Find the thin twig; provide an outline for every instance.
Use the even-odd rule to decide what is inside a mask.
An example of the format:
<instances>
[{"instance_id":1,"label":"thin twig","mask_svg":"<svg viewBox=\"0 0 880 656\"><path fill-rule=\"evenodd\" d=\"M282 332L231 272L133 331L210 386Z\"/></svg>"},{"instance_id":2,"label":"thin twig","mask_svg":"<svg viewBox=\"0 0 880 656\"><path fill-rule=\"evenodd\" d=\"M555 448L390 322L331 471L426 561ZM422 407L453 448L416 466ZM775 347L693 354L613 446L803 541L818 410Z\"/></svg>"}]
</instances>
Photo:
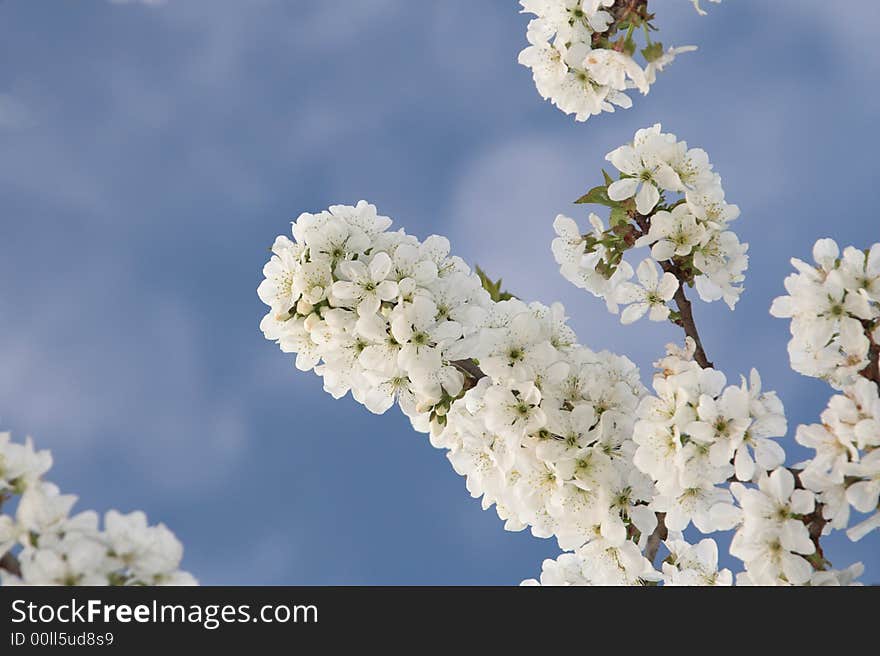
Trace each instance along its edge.
<instances>
[{"instance_id":1,"label":"thin twig","mask_svg":"<svg viewBox=\"0 0 880 656\"><path fill-rule=\"evenodd\" d=\"M485 376L485 375L473 359L461 360L451 361L450 364L469 376L476 382Z\"/></svg>"},{"instance_id":2,"label":"thin twig","mask_svg":"<svg viewBox=\"0 0 880 656\"><path fill-rule=\"evenodd\" d=\"M675 323L684 329L685 334L693 339L695 346L694 360L703 368L714 368L713 364L708 358L705 351L693 316L692 306L685 292L685 285L691 280L674 261L664 261L659 263L664 271L675 276L678 281L678 287L673 298L677 307L679 318ZM635 232L635 237L647 235L650 229L650 217L635 212L630 215L636 222L641 232Z\"/></svg>"},{"instance_id":3,"label":"thin twig","mask_svg":"<svg viewBox=\"0 0 880 656\"><path fill-rule=\"evenodd\" d=\"M870 323L867 321L862 321L870 345L868 354L869 364L859 372L862 376L876 383L880 388L880 345L874 340Z\"/></svg>"}]
</instances>

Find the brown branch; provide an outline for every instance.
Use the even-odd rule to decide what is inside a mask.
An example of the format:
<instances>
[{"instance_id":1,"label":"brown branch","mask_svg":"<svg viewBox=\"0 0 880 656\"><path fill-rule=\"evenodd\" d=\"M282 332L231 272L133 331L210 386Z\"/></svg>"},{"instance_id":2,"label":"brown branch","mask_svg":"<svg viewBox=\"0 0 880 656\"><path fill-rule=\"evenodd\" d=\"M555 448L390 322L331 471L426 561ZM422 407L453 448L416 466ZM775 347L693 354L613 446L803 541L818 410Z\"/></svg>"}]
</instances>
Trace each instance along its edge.
<instances>
[{"instance_id":1,"label":"brown branch","mask_svg":"<svg viewBox=\"0 0 880 656\"><path fill-rule=\"evenodd\" d=\"M4 553L0 559L0 569L4 569L17 576L21 576L20 564L17 558L10 552ZM0 492L0 509L9 498L5 492Z\"/></svg>"},{"instance_id":2,"label":"brown branch","mask_svg":"<svg viewBox=\"0 0 880 656\"><path fill-rule=\"evenodd\" d=\"M450 364L469 376L473 381L475 383L485 376L484 372L479 367L477 363L472 359L461 360L451 361Z\"/></svg>"},{"instance_id":3,"label":"brown branch","mask_svg":"<svg viewBox=\"0 0 880 656\"><path fill-rule=\"evenodd\" d=\"M817 502L813 512L800 518L808 530L810 538L815 548L815 553L806 558L816 570L820 571L825 569L825 565L830 563L825 560L824 553L820 543L820 539L827 523L823 515L823 504ZM794 475L796 489L806 489L803 484L800 478L800 474L802 470L789 467L786 468Z\"/></svg>"},{"instance_id":4,"label":"brown branch","mask_svg":"<svg viewBox=\"0 0 880 656\"><path fill-rule=\"evenodd\" d=\"M679 318L675 323L681 327L687 336L692 338L695 344L694 360L703 368L714 368L713 363L708 359L694 320L691 303L685 294L685 283L677 265L664 261L661 266L665 272L672 273L679 280L679 285L673 298L679 313Z\"/></svg>"},{"instance_id":5,"label":"brown branch","mask_svg":"<svg viewBox=\"0 0 880 656\"><path fill-rule=\"evenodd\" d=\"M22 573L19 561L11 552L7 552L0 560L0 569L4 569L14 575L20 577Z\"/></svg>"},{"instance_id":6,"label":"brown branch","mask_svg":"<svg viewBox=\"0 0 880 656\"><path fill-rule=\"evenodd\" d=\"M615 23L621 23L633 16L640 20L647 15L647 10L648 0L616 0L615 4L607 9L614 19Z\"/></svg>"},{"instance_id":7,"label":"brown branch","mask_svg":"<svg viewBox=\"0 0 880 656\"><path fill-rule=\"evenodd\" d=\"M686 336L691 337L695 344L694 360L703 368L714 368L713 364L708 358L704 349L693 315L692 306L685 292L685 285L691 282L692 276L673 261L659 262L664 272L673 274L678 281L678 288L673 298L677 307L679 318L674 322L684 329ZM650 217L634 212L629 215L635 220L641 232L634 235L636 237L647 235L650 228Z\"/></svg>"},{"instance_id":8,"label":"brown branch","mask_svg":"<svg viewBox=\"0 0 880 656\"><path fill-rule=\"evenodd\" d=\"M815 511L806 517L803 520L808 529L811 541L813 542L815 549L814 557L808 559L816 570L824 570L826 563L830 564L825 559L823 550L820 543L820 539L827 521L822 515L822 504L817 504Z\"/></svg>"},{"instance_id":9,"label":"brown branch","mask_svg":"<svg viewBox=\"0 0 880 656\"><path fill-rule=\"evenodd\" d=\"M862 376L876 383L880 388L880 345L873 339L871 323L867 321L862 321L870 346L868 355L869 359L869 363L864 369L859 372Z\"/></svg>"},{"instance_id":10,"label":"brown branch","mask_svg":"<svg viewBox=\"0 0 880 656\"><path fill-rule=\"evenodd\" d=\"M656 513L658 522L656 528L649 537L644 551L644 555L649 561L653 565L660 546L661 542L666 539L668 535L668 531L665 525L665 513Z\"/></svg>"}]
</instances>

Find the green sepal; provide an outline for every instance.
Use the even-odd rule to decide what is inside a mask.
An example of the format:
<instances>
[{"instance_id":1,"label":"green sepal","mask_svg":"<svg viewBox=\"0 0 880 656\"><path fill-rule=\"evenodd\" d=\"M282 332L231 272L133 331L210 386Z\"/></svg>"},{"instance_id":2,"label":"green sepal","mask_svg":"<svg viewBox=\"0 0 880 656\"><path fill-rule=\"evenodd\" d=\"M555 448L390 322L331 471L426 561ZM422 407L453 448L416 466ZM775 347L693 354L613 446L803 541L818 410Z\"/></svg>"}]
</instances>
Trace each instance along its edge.
<instances>
[{"instance_id":1,"label":"green sepal","mask_svg":"<svg viewBox=\"0 0 880 656\"><path fill-rule=\"evenodd\" d=\"M483 288L489 293L491 300L496 302L513 299L515 296L502 289L502 279L500 278L496 281L493 282L483 270L479 266L475 266L475 270L481 281Z\"/></svg>"}]
</instances>

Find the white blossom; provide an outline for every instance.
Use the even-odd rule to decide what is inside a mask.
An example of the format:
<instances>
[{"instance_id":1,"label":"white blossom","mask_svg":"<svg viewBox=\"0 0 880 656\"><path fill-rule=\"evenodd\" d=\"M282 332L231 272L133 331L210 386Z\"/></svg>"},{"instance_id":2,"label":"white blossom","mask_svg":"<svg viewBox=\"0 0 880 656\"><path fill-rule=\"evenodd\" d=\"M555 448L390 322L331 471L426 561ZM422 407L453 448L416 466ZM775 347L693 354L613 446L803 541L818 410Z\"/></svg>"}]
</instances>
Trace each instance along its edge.
<instances>
[{"instance_id":1,"label":"white blossom","mask_svg":"<svg viewBox=\"0 0 880 656\"><path fill-rule=\"evenodd\" d=\"M670 260L675 256L685 256L690 254L694 248L702 243L707 233L706 227L698 223L687 204L677 205L672 211L659 211L652 216L650 228L648 234L636 241L636 247L645 244L653 244L651 251L652 257L658 261Z\"/></svg>"},{"instance_id":2,"label":"white blossom","mask_svg":"<svg viewBox=\"0 0 880 656\"><path fill-rule=\"evenodd\" d=\"M653 260L663 265L667 272L663 277L694 287L701 299L707 302L722 300L733 310L742 292L748 261L748 244L743 244L728 225L739 216L739 207L726 203L720 176L715 172L706 152L699 148L692 148L672 134L662 132L660 123L637 131L632 141L608 153L605 158L619 171L618 180L606 175L606 185L591 191L583 200L612 206L609 229L597 214L590 214L591 233L581 234L575 220L560 214L553 225L558 237L552 241L552 250L561 274L572 283L606 300L609 311L616 313L619 303L631 303L633 298L645 300L646 295L628 282L634 272L623 256L631 248L650 247ZM652 319L662 320L670 315L660 302L633 306L625 314L624 324L641 316L648 307L654 309Z\"/></svg>"},{"instance_id":3,"label":"white blossom","mask_svg":"<svg viewBox=\"0 0 880 656\"><path fill-rule=\"evenodd\" d=\"M682 531L692 522L703 534L728 529L740 522L740 515L733 505L727 484L732 475L745 482L755 478L759 467L775 468L784 462L784 450L771 438L785 435L786 425L783 408L775 394L761 391L761 382L757 371L752 370L748 384L743 378L741 386L726 386L726 378L721 372L702 368L692 360L694 345L690 340L683 351L670 344L667 357L654 364L659 369L654 379L655 396L646 396L640 403L632 440L637 444L633 463L654 481L656 491L648 507L665 514L666 527L673 531Z\"/></svg>"},{"instance_id":4,"label":"white blossom","mask_svg":"<svg viewBox=\"0 0 880 656\"><path fill-rule=\"evenodd\" d=\"M650 214L660 199L661 191L683 191L683 185L680 178L670 164L675 144L660 132L660 125L656 124L650 128L642 129L637 132L632 143L620 147L606 155L606 160L613 164L625 176L609 185L608 196L615 201L622 201L634 197L637 211L642 214Z\"/></svg>"},{"instance_id":5,"label":"white blossom","mask_svg":"<svg viewBox=\"0 0 880 656\"><path fill-rule=\"evenodd\" d=\"M625 324L632 323L647 313L651 321L664 321L669 315L670 309L667 304L673 297L678 289L679 283L675 276L670 273L664 273L660 277L656 264L651 260L647 259L642 261L636 271L639 284L627 282L621 284L616 291L616 302L629 305L621 314L621 322Z\"/></svg>"},{"instance_id":6,"label":"white blossom","mask_svg":"<svg viewBox=\"0 0 880 656\"><path fill-rule=\"evenodd\" d=\"M795 258L791 261L798 272L788 276L784 283L788 294L774 299L770 312L773 316L790 319L791 340L788 349L792 368L805 375L821 378L839 390L853 383L868 364L871 334L880 323L880 243L863 252L848 246L841 255L838 245L832 239L819 239L813 248L814 266Z\"/></svg>"},{"instance_id":7,"label":"white blossom","mask_svg":"<svg viewBox=\"0 0 880 656\"><path fill-rule=\"evenodd\" d=\"M663 563L662 568L664 584L672 586L730 586L733 582L733 575L729 569L718 569L718 548L716 542L709 538L705 538L695 545L691 545L681 539L666 539L665 544L671 555Z\"/></svg>"}]
</instances>

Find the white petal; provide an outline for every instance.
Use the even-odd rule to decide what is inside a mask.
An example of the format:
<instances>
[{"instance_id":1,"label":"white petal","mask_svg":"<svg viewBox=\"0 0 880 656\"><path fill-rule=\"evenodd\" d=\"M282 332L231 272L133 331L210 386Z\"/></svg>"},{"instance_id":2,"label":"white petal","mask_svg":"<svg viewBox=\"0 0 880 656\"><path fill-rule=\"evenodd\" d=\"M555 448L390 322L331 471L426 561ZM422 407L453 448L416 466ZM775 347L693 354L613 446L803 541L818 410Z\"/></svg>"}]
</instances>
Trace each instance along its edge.
<instances>
[{"instance_id":1,"label":"white petal","mask_svg":"<svg viewBox=\"0 0 880 656\"><path fill-rule=\"evenodd\" d=\"M655 304L651 304L651 308L649 314L649 320L657 322L666 320L669 316L670 312L670 308L664 304Z\"/></svg>"},{"instance_id":2,"label":"white petal","mask_svg":"<svg viewBox=\"0 0 880 656\"><path fill-rule=\"evenodd\" d=\"M608 195L611 200L620 201L630 198L635 194L640 182L639 178L625 178L615 182L608 186Z\"/></svg>"},{"instance_id":3,"label":"white petal","mask_svg":"<svg viewBox=\"0 0 880 656\"><path fill-rule=\"evenodd\" d=\"M634 322L641 318L648 311L649 305L646 303L635 303L625 308L621 314L621 324L629 324Z\"/></svg>"},{"instance_id":4,"label":"white petal","mask_svg":"<svg viewBox=\"0 0 880 656\"><path fill-rule=\"evenodd\" d=\"M667 301L673 298L679 287L679 283L676 277L671 273L666 272L663 276L662 280L657 288L657 292L661 298Z\"/></svg>"},{"instance_id":5,"label":"white petal","mask_svg":"<svg viewBox=\"0 0 880 656\"><path fill-rule=\"evenodd\" d=\"M813 251L813 257L816 262L830 268L830 264L838 258L839 254L839 248L835 241L829 238L824 238L817 241L814 246Z\"/></svg>"},{"instance_id":6,"label":"white petal","mask_svg":"<svg viewBox=\"0 0 880 656\"><path fill-rule=\"evenodd\" d=\"M640 282L646 289L651 290L656 289L659 277L659 276L656 264L650 259L644 259L639 265L637 269L637 276Z\"/></svg>"},{"instance_id":7,"label":"white petal","mask_svg":"<svg viewBox=\"0 0 880 656\"><path fill-rule=\"evenodd\" d=\"M606 159L612 163L617 169L624 173L635 174L642 163L636 153L635 149L629 145L625 145L618 148L606 155Z\"/></svg>"},{"instance_id":8,"label":"white petal","mask_svg":"<svg viewBox=\"0 0 880 656\"><path fill-rule=\"evenodd\" d=\"M778 468L771 473L768 482L768 488L775 498L780 501L787 501L790 497L794 489L794 476L786 469L782 468Z\"/></svg>"},{"instance_id":9,"label":"white petal","mask_svg":"<svg viewBox=\"0 0 880 656\"><path fill-rule=\"evenodd\" d=\"M676 191L681 190L683 186L677 173L667 164L663 163L657 169L652 176L659 186L664 189Z\"/></svg>"},{"instance_id":10,"label":"white petal","mask_svg":"<svg viewBox=\"0 0 880 656\"><path fill-rule=\"evenodd\" d=\"M391 259L386 252L380 252L375 255L370 263L369 270L371 279L376 282L384 280L388 275L392 266Z\"/></svg>"},{"instance_id":11,"label":"white petal","mask_svg":"<svg viewBox=\"0 0 880 656\"><path fill-rule=\"evenodd\" d=\"M782 446L775 441L768 439L759 439L755 447L755 457L759 465L764 469L768 471L774 469L784 463L785 459L785 452Z\"/></svg>"},{"instance_id":12,"label":"white petal","mask_svg":"<svg viewBox=\"0 0 880 656\"><path fill-rule=\"evenodd\" d=\"M384 301L388 301L394 299L398 294L398 284L389 280L384 280L376 287L376 293L379 298Z\"/></svg>"},{"instance_id":13,"label":"white petal","mask_svg":"<svg viewBox=\"0 0 880 656\"><path fill-rule=\"evenodd\" d=\"M332 289L333 295L340 299L347 300L358 298L361 296L361 288L357 285L353 283L345 281L338 281L333 283Z\"/></svg>"},{"instance_id":14,"label":"white petal","mask_svg":"<svg viewBox=\"0 0 880 656\"><path fill-rule=\"evenodd\" d=\"M854 508L860 512L866 513L876 508L878 503L878 495L880 495L880 482L868 481L859 481L849 486L846 491L846 496L847 500Z\"/></svg>"},{"instance_id":15,"label":"white petal","mask_svg":"<svg viewBox=\"0 0 880 656\"><path fill-rule=\"evenodd\" d=\"M793 555L783 557L782 568L787 580L794 585L802 585L809 581L812 571L812 567L809 562L799 556Z\"/></svg>"},{"instance_id":16,"label":"white petal","mask_svg":"<svg viewBox=\"0 0 880 656\"><path fill-rule=\"evenodd\" d=\"M674 243L668 240L661 240L654 244L651 250L652 257L658 261L662 261L671 259L675 253L676 247ZM639 246L638 241L635 246Z\"/></svg>"},{"instance_id":17,"label":"white petal","mask_svg":"<svg viewBox=\"0 0 880 656\"><path fill-rule=\"evenodd\" d=\"M645 215L649 214L654 208L659 200L660 194L656 187L651 182L645 182L636 195L636 207L639 213Z\"/></svg>"},{"instance_id":18,"label":"white petal","mask_svg":"<svg viewBox=\"0 0 880 656\"><path fill-rule=\"evenodd\" d=\"M750 481L755 471L755 463L744 444L737 450L734 461L735 471L737 479L741 481Z\"/></svg>"},{"instance_id":19,"label":"white petal","mask_svg":"<svg viewBox=\"0 0 880 656\"><path fill-rule=\"evenodd\" d=\"M562 214L559 214L554 221L553 226L556 234L567 239L578 239L581 235L577 224L573 219Z\"/></svg>"},{"instance_id":20,"label":"white petal","mask_svg":"<svg viewBox=\"0 0 880 656\"><path fill-rule=\"evenodd\" d=\"M384 340L387 336L387 323L384 318L375 313L373 314L364 314L359 317L355 325L355 329L358 334L373 341L379 342Z\"/></svg>"}]
</instances>

